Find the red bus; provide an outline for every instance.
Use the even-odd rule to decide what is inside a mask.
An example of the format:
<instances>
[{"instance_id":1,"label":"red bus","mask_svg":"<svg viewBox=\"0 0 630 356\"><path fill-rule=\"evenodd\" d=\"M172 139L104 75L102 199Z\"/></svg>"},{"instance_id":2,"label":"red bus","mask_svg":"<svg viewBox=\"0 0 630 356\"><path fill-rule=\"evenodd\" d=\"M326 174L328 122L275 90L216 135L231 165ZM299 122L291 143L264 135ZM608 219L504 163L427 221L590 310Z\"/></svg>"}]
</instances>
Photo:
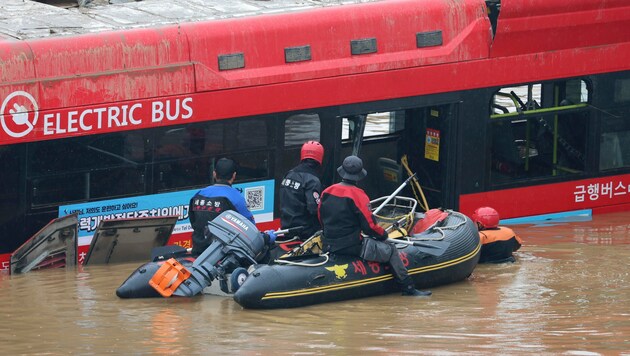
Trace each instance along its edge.
<instances>
[{"instance_id":1,"label":"red bus","mask_svg":"<svg viewBox=\"0 0 630 356\"><path fill-rule=\"evenodd\" d=\"M416 172L428 207L446 207L470 214L477 206L492 205L505 219L630 210L630 0L593 1L589 0L411 0L327 2L323 5L263 2L254 10L252 2L231 1L229 6L202 10L192 2L164 0L166 8L146 7L134 21L128 19L143 3L114 4L73 9L55 8L59 16L45 12L48 26L17 28L7 15L0 26L0 253L10 253L50 220L65 213L96 214L79 222L86 231L100 218L177 214L186 222L186 199L175 194L209 185L209 170L217 157L230 156L241 165L237 179L252 206L261 211L258 222L264 228L278 223L277 185L285 172L297 163L302 142L318 139L325 146L323 184L337 182L336 169L345 156L353 153L362 157L370 174L361 183L372 198L389 195L410 172ZM25 0L7 8L22 15L47 4ZM137 212L137 200L174 202L172 207L149 207ZM55 27L52 21L69 15L77 26ZM123 13L126 21L116 21L114 15Z\"/></svg>"}]
</instances>

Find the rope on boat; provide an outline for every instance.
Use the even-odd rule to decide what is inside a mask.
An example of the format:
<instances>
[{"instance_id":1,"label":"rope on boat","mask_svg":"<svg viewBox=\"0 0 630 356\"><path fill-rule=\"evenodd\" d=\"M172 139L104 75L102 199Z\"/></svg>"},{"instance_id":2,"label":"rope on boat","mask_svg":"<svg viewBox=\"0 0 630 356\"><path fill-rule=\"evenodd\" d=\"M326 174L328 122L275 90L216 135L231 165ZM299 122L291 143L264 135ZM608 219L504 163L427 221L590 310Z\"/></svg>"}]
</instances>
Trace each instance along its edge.
<instances>
[{"instance_id":1,"label":"rope on boat","mask_svg":"<svg viewBox=\"0 0 630 356\"><path fill-rule=\"evenodd\" d=\"M291 261L278 259L274 260L275 263L281 264L298 266L313 267L317 267L326 264L329 260L329 256L328 252L327 252L320 255L318 256L323 256L325 257L324 261L317 263L307 263Z\"/></svg>"}]
</instances>

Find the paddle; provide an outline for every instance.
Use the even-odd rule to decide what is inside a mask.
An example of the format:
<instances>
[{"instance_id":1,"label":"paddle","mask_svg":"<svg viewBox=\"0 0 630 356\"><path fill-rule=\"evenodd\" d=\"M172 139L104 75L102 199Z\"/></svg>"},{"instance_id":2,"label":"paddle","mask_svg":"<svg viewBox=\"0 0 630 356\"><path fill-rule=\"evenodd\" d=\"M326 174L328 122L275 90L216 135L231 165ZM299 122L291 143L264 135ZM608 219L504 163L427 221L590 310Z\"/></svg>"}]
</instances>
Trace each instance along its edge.
<instances>
[{"instance_id":1,"label":"paddle","mask_svg":"<svg viewBox=\"0 0 630 356\"><path fill-rule=\"evenodd\" d=\"M388 238L387 241L393 243L398 243L403 244L412 245L416 247L421 251L434 256L438 257L442 255L447 249L450 245L450 242L444 241L431 241L430 243L417 241L398 239L394 239Z\"/></svg>"},{"instance_id":2,"label":"paddle","mask_svg":"<svg viewBox=\"0 0 630 356\"><path fill-rule=\"evenodd\" d=\"M285 229L281 229L274 231L275 235L280 236L284 236L288 234L293 234L299 232L305 228L302 226L298 226L294 227ZM280 242L275 242L277 243L288 242L286 241L282 241Z\"/></svg>"},{"instance_id":3,"label":"paddle","mask_svg":"<svg viewBox=\"0 0 630 356\"><path fill-rule=\"evenodd\" d=\"M414 174L405 180L392 194L385 199L386 200L372 212L376 216L380 210L385 207L387 203L401 191L408 183L412 178L416 176L415 172Z\"/></svg>"}]
</instances>

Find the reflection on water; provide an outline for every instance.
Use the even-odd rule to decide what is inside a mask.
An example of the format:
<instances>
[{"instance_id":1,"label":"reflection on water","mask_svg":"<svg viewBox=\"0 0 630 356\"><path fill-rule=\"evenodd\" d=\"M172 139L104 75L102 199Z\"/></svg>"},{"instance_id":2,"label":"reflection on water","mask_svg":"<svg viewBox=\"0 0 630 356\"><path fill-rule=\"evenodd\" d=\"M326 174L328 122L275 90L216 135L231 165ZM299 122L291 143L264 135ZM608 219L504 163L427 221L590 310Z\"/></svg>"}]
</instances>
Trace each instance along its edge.
<instances>
[{"instance_id":1,"label":"reflection on water","mask_svg":"<svg viewBox=\"0 0 630 356\"><path fill-rule=\"evenodd\" d=\"M120 300L115 295L114 291L139 264L82 267L75 271L53 270L1 277L0 282L1 348L5 354L58 354L62 353L99 354L110 352L122 354L218 354L236 353L250 355L275 353L309 355L388 354L580 354L622 354L630 349L630 221L627 214L612 214L604 216L595 216L593 221L513 227L525 241L517 256L517 264L479 265L468 281L435 289L431 298L404 298L396 294L386 296L286 310L244 310L229 298L206 296L189 299L164 299Z\"/></svg>"}]
</instances>

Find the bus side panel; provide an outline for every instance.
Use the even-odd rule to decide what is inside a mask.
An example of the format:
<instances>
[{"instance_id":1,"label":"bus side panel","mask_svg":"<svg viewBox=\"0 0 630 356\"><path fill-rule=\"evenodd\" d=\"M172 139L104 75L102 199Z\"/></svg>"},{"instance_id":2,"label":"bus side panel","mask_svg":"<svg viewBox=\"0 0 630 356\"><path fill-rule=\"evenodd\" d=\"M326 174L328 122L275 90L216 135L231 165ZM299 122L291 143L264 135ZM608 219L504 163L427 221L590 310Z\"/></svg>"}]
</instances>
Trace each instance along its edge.
<instances>
[{"instance_id":1,"label":"bus side panel","mask_svg":"<svg viewBox=\"0 0 630 356\"><path fill-rule=\"evenodd\" d=\"M190 93L194 91L194 78L193 67L189 60L189 49L185 38L173 27L158 29L140 29L132 31L103 33L72 38L63 37L29 42L34 54L33 59L36 73L42 89L36 97L40 110L71 107L163 96ZM11 86L5 86L0 92L1 97L15 89Z\"/></svg>"},{"instance_id":2,"label":"bus side panel","mask_svg":"<svg viewBox=\"0 0 630 356\"><path fill-rule=\"evenodd\" d=\"M191 60L197 64L197 88L201 91L285 82L413 67L487 58L491 42L490 25L483 2L476 0L457 2L438 2L394 1L345 6L338 8L326 8L286 15L268 15L255 18L233 19L209 23L200 22L183 24L182 28L188 36L191 48ZM351 50L351 41L366 41L372 39L375 43L375 51L352 55ZM241 63L231 70L219 70L219 56L242 55ZM284 51L300 49L309 53L294 62L287 60ZM430 45L418 47L416 37L418 33L437 37ZM351 86L343 89L352 90Z\"/></svg>"},{"instance_id":3,"label":"bus side panel","mask_svg":"<svg viewBox=\"0 0 630 356\"><path fill-rule=\"evenodd\" d=\"M630 174L586 179L567 182L491 191L482 193L460 195L460 211L466 214L471 215L475 209L481 206L491 206L500 212L502 219L589 209L596 209L607 206L630 204Z\"/></svg>"},{"instance_id":4,"label":"bus side panel","mask_svg":"<svg viewBox=\"0 0 630 356\"><path fill-rule=\"evenodd\" d=\"M492 57L501 57L527 53L552 51L557 50L627 42L630 31L630 2L623 0L603 1L581 0L557 0L553 1L543 0L502 0L497 29L494 42L492 46ZM574 63L564 63L569 66Z\"/></svg>"},{"instance_id":5,"label":"bus side panel","mask_svg":"<svg viewBox=\"0 0 630 356\"><path fill-rule=\"evenodd\" d=\"M0 62L1 66L0 75L0 88L8 84L18 82L26 82L34 79L37 75L32 61L33 57L33 53L27 44L23 42L8 40L0 40Z\"/></svg>"},{"instance_id":6,"label":"bus side panel","mask_svg":"<svg viewBox=\"0 0 630 356\"><path fill-rule=\"evenodd\" d=\"M11 253L5 253L7 254L0 253L0 275L5 274L5 275L10 273L10 261Z\"/></svg>"},{"instance_id":7,"label":"bus side panel","mask_svg":"<svg viewBox=\"0 0 630 356\"><path fill-rule=\"evenodd\" d=\"M10 98L11 93L18 92L16 93L24 92L29 93L35 97L39 96L39 87L36 82L37 74L33 61L33 53L27 43L10 40L0 40L0 98L3 104L2 112L0 112L1 117L10 113L10 110L14 110L14 104L20 105L29 111L35 110L37 104L32 101L28 100L18 103ZM4 134L4 130L0 130L0 139ZM20 94L12 94L15 96Z\"/></svg>"}]
</instances>

